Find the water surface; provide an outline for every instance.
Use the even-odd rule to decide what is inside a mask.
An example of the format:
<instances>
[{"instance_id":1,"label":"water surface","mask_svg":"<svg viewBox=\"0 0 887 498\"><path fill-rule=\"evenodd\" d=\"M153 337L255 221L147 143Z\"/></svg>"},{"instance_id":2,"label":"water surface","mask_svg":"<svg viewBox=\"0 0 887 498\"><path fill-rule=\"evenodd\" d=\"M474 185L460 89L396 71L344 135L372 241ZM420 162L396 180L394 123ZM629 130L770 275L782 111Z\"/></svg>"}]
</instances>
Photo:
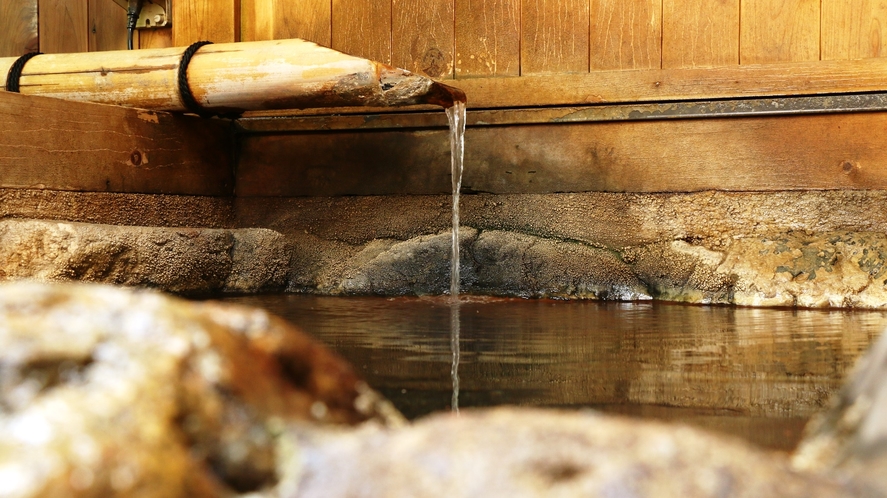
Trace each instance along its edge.
<instances>
[{"instance_id":1,"label":"water surface","mask_svg":"<svg viewBox=\"0 0 887 498\"><path fill-rule=\"evenodd\" d=\"M826 403L856 359L887 325L887 312L765 309L650 303L587 302L463 297L459 310L459 404L464 408L506 404L529 406L592 408L634 416L679 421L740 436L771 449L790 450L796 443L806 419ZM371 385L383 392L408 418L450 408L453 401L451 308L446 298L345 298L296 295L242 296L226 300L263 307L290 320L347 358Z\"/></svg>"}]
</instances>

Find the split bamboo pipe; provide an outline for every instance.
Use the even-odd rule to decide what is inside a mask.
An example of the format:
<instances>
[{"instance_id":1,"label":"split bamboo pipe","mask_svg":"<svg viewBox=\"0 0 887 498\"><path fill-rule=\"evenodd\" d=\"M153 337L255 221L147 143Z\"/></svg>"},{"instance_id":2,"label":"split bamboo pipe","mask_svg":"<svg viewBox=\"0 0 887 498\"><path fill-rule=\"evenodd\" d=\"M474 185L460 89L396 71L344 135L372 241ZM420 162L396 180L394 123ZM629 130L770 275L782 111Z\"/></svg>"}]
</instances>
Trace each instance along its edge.
<instances>
[{"instance_id":1,"label":"split bamboo pipe","mask_svg":"<svg viewBox=\"0 0 887 498\"><path fill-rule=\"evenodd\" d=\"M352 56L299 39L211 44L200 47L187 66L187 83L195 100L203 109L219 114L258 110L361 106L383 107L422 104L432 104L448 107L455 101L464 101L464 93L425 77L376 62ZM178 70L186 47L65 54L42 54L27 60L19 80L20 93L164 111L189 111L179 92ZM8 72L17 58L0 58L0 81L5 89Z\"/></svg>"}]
</instances>

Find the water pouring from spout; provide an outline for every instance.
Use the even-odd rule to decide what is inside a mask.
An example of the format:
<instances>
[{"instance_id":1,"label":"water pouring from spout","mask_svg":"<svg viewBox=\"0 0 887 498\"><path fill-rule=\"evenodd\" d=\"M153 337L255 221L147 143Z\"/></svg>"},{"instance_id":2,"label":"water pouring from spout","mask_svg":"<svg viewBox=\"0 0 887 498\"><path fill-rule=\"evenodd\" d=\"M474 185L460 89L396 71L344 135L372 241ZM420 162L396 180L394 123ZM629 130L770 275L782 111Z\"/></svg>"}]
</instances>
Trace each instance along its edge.
<instances>
[{"instance_id":1,"label":"water pouring from spout","mask_svg":"<svg viewBox=\"0 0 887 498\"><path fill-rule=\"evenodd\" d=\"M451 375L453 390L451 405L451 411L458 413L459 409L459 381L458 368L460 360L460 303L459 299L460 287L460 235L459 231L460 219L459 201L464 165L464 137L466 117L465 96L461 93L461 100L453 100L452 105L446 108L450 132L452 189L452 235L451 258L450 300L451 348L452 354Z\"/></svg>"}]
</instances>

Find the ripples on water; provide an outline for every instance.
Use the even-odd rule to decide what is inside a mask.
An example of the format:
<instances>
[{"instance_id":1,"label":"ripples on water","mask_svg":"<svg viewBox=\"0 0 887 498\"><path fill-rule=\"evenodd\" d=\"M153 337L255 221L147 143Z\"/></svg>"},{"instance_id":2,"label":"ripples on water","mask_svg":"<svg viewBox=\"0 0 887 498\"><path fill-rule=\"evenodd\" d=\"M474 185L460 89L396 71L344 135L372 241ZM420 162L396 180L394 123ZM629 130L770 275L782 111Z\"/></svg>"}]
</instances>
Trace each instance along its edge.
<instances>
[{"instance_id":1,"label":"ripples on water","mask_svg":"<svg viewBox=\"0 0 887 498\"><path fill-rule=\"evenodd\" d=\"M823 407L853 363L887 325L887 313L690 306L648 303L580 302L462 297L458 318L460 327L459 398L462 408L505 404L558 407L589 407L636 416L671 419L742 436L766 447L789 450L797 441L806 418ZM410 418L449 408L454 401L452 379L451 306L446 298L341 298L292 295L235 297L227 300L261 306L290 320L346 357L371 385L383 392Z\"/></svg>"}]
</instances>

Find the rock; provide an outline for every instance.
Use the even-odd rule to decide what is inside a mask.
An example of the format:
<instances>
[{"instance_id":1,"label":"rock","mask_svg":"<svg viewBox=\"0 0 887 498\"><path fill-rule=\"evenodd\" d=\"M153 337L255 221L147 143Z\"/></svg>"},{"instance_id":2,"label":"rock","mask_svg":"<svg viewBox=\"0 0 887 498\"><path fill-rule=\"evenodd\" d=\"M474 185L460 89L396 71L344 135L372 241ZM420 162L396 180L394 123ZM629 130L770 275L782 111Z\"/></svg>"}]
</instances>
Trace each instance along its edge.
<instances>
[{"instance_id":1,"label":"rock","mask_svg":"<svg viewBox=\"0 0 887 498\"><path fill-rule=\"evenodd\" d=\"M735 274L737 278L733 300L735 304L762 306L838 307L881 308L887 307L887 233L838 231L821 233L790 232L768 237L736 240L718 272Z\"/></svg>"},{"instance_id":2,"label":"rock","mask_svg":"<svg viewBox=\"0 0 887 498\"><path fill-rule=\"evenodd\" d=\"M712 250L704 245L678 241L651 244L623 249L622 256L640 280L646 283L655 298L675 301L763 306L887 308L887 233L841 231L817 233L792 231L764 237L746 237L722 244L720 250Z\"/></svg>"},{"instance_id":3,"label":"rock","mask_svg":"<svg viewBox=\"0 0 887 498\"><path fill-rule=\"evenodd\" d=\"M617 248L601 247L584 241L535 235L515 231L462 227L460 268L463 292L507 296L577 299L657 300L760 306L834 307L887 309L887 233L862 231L786 232L726 238L666 240ZM4 220L0 222L0 279L78 280L148 287L179 293L257 292L282 291L356 295L411 295L444 294L449 288L451 237L449 230L402 239L381 237L353 244L308 234L286 234L263 228L222 229L137 227L34 220Z\"/></svg>"},{"instance_id":4,"label":"rock","mask_svg":"<svg viewBox=\"0 0 887 498\"><path fill-rule=\"evenodd\" d=\"M647 288L618 257L613 251L592 247L580 243L549 239L505 231L485 231L480 233L467 256L473 259L476 273L476 282L468 285L467 290L471 292L526 297L543 297L587 299L642 300L650 298Z\"/></svg>"},{"instance_id":5,"label":"rock","mask_svg":"<svg viewBox=\"0 0 887 498\"><path fill-rule=\"evenodd\" d=\"M493 268L499 256L518 261L516 249L533 240L526 270L503 263L502 270L512 275L486 281L469 267L476 262L469 259L463 266L463 275L475 277L476 292L510 295L554 295L562 299L626 295L681 302L816 307L832 306L887 309L887 286L877 273L881 240L887 232L887 216L881 208L887 195L884 191L838 190L834 191L639 193L474 194L461 196L463 226L477 230L479 242L487 235L503 234L495 243L484 246ZM385 287L369 289L369 278L360 270L366 262L355 255L377 257L395 246L438 237L444 242L449 229L450 197L434 195L410 196L373 196L238 199L237 223L268 227L285 235L296 253L291 290L322 293L379 292L412 293L410 280L421 271L398 265L409 277L396 283L397 272L390 272ZM811 274L804 265L814 264L818 250L797 259L788 252L761 254L772 241L783 240L803 253L819 246L837 256ZM444 290L448 267L443 264L429 268L437 274L421 276L424 287ZM574 264L562 268L563 260ZM589 264L597 258L601 266Z\"/></svg>"},{"instance_id":6,"label":"rock","mask_svg":"<svg viewBox=\"0 0 887 498\"><path fill-rule=\"evenodd\" d=\"M356 431L319 433L316 429L299 431L300 454L289 464L290 472L278 487L281 497L409 496L414 497L566 497L581 496L654 498L739 497L821 497L852 496L856 490L818 476L792 471L784 458L752 448L741 442L711 435L688 427L624 419L591 412L567 412L533 409L502 408L478 411L464 411L458 416L447 414L433 415L406 428L390 429L368 426Z\"/></svg>"},{"instance_id":7,"label":"rock","mask_svg":"<svg viewBox=\"0 0 887 498\"><path fill-rule=\"evenodd\" d=\"M711 250L703 246L691 244L685 241L672 241L622 249L622 259L641 282L646 284L650 292L655 298L670 301L701 303L729 303L732 299L732 290L737 276L730 273L719 272L718 268L725 257L724 253Z\"/></svg>"},{"instance_id":8,"label":"rock","mask_svg":"<svg viewBox=\"0 0 887 498\"><path fill-rule=\"evenodd\" d=\"M452 232L417 237L404 241L395 241L383 240L371 242L359 253L350 260L348 265L352 270L346 271L344 279L337 286L346 294L385 294L389 295L442 294L450 288L450 267L452 240ZM460 268L467 288L474 279L470 253L472 244L477 237L477 231L469 228L460 231L460 247L463 251Z\"/></svg>"},{"instance_id":9,"label":"rock","mask_svg":"<svg viewBox=\"0 0 887 498\"><path fill-rule=\"evenodd\" d=\"M222 496L272 487L278 479L279 438L287 424L300 419L333 424L353 424L371 419L392 425L403 421L394 409L360 381L343 361L281 320L256 309L184 301L149 291L136 291L89 284L48 284L22 282L0 286L0 497L73 496Z\"/></svg>"},{"instance_id":10,"label":"rock","mask_svg":"<svg viewBox=\"0 0 887 498\"><path fill-rule=\"evenodd\" d=\"M290 247L282 235L274 231L265 229L239 229L231 231L233 236L233 245L230 252L232 262L232 266L222 290L226 292L240 292L244 293L277 290L281 290L287 285L290 268Z\"/></svg>"},{"instance_id":11,"label":"rock","mask_svg":"<svg viewBox=\"0 0 887 498\"><path fill-rule=\"evenodd\" d=\"M832 401L831 407L827 411L812 418L805 429L805 435L793 457L793 465L800 470L813 471L856 483L867 488L870 496L887 496L887 403L887 383L883 382L887 374L887 333L877 341L866 355L859 360L848 380Z\"/></svg>"},{"instance_id":12,"label":"rock","mask_svg":"<svg viewBox=\"0 0 887 498\"><path fill-rule=\"evenodd\" d=\"M286 286L289 267L289 249L281 235L268 229L214 229L139 227L60 222L41 220L2 220L0 227L0 279L9 280L26 278L53 281L74 280L151 287L178 293L207 293L231 291L237 292L282 289Z\"/></svg>"},{"instance_id":13,"label":"rock","mask_svg":"<svg viewBox=\"0 0 887 498\"><path fill-rule=\"evenodd\" d=\"M545 239L517 233L500 231L479 232L471 227L461 227L460 232L460 279L463 291L484 294L527 297L560 297L594 299L649 299L645 287L612 252L575 243ZM404 295L415 294L443 294L450 286L451 231L438 234L413 238L406 241L374 240L347 262L344 280L335 284L335 293Z\"/></svg>"}]
</instances>

